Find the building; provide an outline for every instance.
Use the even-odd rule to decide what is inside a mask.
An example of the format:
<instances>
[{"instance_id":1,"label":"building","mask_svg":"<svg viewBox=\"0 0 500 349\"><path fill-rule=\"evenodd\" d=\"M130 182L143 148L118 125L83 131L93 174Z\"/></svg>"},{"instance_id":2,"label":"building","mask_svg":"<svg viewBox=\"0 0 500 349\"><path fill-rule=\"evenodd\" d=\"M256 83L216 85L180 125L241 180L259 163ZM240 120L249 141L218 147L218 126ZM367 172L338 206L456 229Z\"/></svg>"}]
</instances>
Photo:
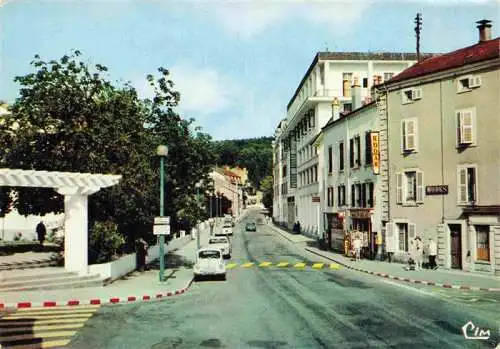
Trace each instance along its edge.
<instances>
[{"instance_id":1,"label":"building","mask_svg":"<svg viewBox=\"0 0 500 349\"><path fill-rule=\"evenodd\" d=\"M324 200L322 200L321 208L324 218L325 238L329 248L339 251L344 251L344 239L347 232L362 232L365 252L372 254L376 252L375 241L376 233L381 234L381 217L380 207L376 205L376 199L379 195L380 189L378 181L379 174L378 145L378 133L380 126L375 102L361 103L361 89L356 76L353 86L353 111L346 115L341 117L337 111L327 124L322 128L321 135L315 142L317 146L321 144L325 151L318 151L324 164L322 171Z\"/></svg>"},{"instance_id":2,"label":"building","mask_svg":"<svg viewBox=\"0 0 500 349\"><path fill-rule=\"evenodd\" d=\"M279 164L286 179L275 177L275 185L287 184L287 189L280 192L278 206L282 208L275 220L291 229L294 222L299 220L303 233L314 237L321 236L323 224L319 206L321 201L320 184L322 180L319 168L319 157L316 149L312 143L322 128L332 116L332 103L335 98L338 102L341 113L347 113L353 110L351 91L354 76L358 76L360 83L360 95L363 100L371 95L370 89L373 85L389 79L416 62L416 54L407 53L318 52L288 104L286 122L280 124L275 140L274 153L278 147L283 150Z\"/></svg>"},{"instance_id":3,"label":"building","mask_svg":"<svg viewBox=\"0 0 500 349\"><path fill-rule=\"evenodd\" d=\"M209 175L213 182L214 194L214 199L210 201L212 208L216 216L220 216L227 213L230 213L237 217L243 208L241 182L239 175L231 171L227 168L215 168Z\"/></svg>"},{"instance_id":4,"label":"building","mask_svg":"<svg viewBox=\"0 0 500 349\"><path fill-rule=\"evenodd\" d=\"M398 75L378 88L377 104L381 115L381 177L383 192L382 198L386 251L394 253L396 258L408 250L409 241L417 236L423 237L425 244L430 236L438 241L438 264L444 267L476 271L483 271L500 274L500 139L499 135L500 123L500 59L499 54L500 38L491 39L491 24L484 20L479 22L479 43L421 61Z\"/></svg>"},{"instance_id":5,"label":"building","mask_svg":"<svg viewBox=\"0 0 500 349\"><path fill-rule=\"evenodd\" d=\"M273 179L274 183L273 190L273 211L272 216L274 221L283 224L288 221L289 214L291 217L290 221L293 222L294 220L293 216L295 209L292 202L290 209L287 202L288 192L288 183L286 174L287 172L287 162L285 158L284 146L282 142L272 141L273 151ZM281 132L284 128L286 124L286 119L282 119L279 123L274 135L275 139L279 139L281 135Z\"/></svg>"}]
</instances>

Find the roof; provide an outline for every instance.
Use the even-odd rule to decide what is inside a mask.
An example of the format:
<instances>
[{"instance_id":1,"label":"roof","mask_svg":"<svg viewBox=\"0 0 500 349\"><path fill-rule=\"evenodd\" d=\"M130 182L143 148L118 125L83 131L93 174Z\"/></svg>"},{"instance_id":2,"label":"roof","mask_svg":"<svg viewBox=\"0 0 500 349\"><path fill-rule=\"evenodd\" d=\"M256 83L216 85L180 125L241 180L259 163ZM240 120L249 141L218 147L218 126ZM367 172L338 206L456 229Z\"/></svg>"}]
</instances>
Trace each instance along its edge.
<instances>
[{"instance_id":1,"label":"roof","mask_svg":"<svg viewBox=\"0 0 500 349\"><path fill-rule=\"evenodd\" d=\"M488 41L480 42L474 45L463 48L447 53L428 58L419 62L403 71L385 83L387 85L405 80L460 67L470 64L492 59L499 58L500 48L500 37Z\"/></svg>"},{"instance_id":2,"label":"roof","mask_svg":"<svg viewBox=\"0 0 500 349\"><path fill-rule=\"evenodd\" d=\"M357 114L367 108L375 105L376 101L372 101L372 102L365 104L362 106L341 117L336 120L333 120L333 118L329 118L331 119L323 126L321 130L323 131L333 125L348 118Z\"/></svg>"},{"instance_id":3,"label":"roof","mask_svg":"<svg viewBox=\"0 0 500 349\"><path fill-rule=\"evenodd\" d=\"M355 60L359 61L368 60L391 61L416 61L417 57L416 53L411 53L381 52L317 52L307 71L303 77L292 97L287 105L287 109L289 109L304 83L316 64L321 60L348 60L350 61ZM421 53L421 57L429 57L435 55L430 53Z\"/></svg>"}]
</instances>

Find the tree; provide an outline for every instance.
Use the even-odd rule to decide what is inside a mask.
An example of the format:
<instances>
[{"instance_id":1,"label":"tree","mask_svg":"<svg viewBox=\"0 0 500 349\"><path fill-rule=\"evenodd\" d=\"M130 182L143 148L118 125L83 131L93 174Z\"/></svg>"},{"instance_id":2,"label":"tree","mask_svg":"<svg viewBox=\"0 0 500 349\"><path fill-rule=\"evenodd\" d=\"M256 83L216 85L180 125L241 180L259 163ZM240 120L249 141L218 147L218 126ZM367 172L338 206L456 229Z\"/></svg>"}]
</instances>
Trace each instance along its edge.
<instances>
[{"instance_id":1,"label":"tree","mask_svg":"<svg viewBox=\"0 0 500 349\"><path fill-rule=\"evenodd\" d=\"M151 100L140 100L135 89L128 83L118 86L113 85L105 76L108 68L99 64L91 66L79 60L80 52L75 51L58 60L44 61L37 55L31 63L37 70L33 73L18 77L14 80L21 85L20 96L12 106L12 114L5 116L0 126L0 166L21 169L121 174L123 180L117 185L100 191L89 197L89 227L93 227L95 222L117 223L119 232L127 237L130 247L135 237L142 236L154 241L151 233L153 218L159 214L159 160L155 153L158 144L167 144L170 148L167 164L166 202L167 214L171 214L174 228L176 219L184 208L191 207L186 201L194 196L194 183L198 178L207 178L209 165L214 162L210 136L197 129L189 129L194 119L184 120L172 110L180 101L180 94L173 90L173 82L168 79L168 70L159 67L160 78L150 75L146 78L155 89L155 97ZM62 197L53 190L45 188L15 188L18 194L13 203L22 215L45 214L51 212L62 212L64 208ZM3 195L2 200L12 200L9 196ZM201 212L195 211L196 218L201 217Z\"/></svg>"},{"instance_id":2,"label":"tree","mask_svg":"<svg viewBox=\"0 0 500 349\"><path fill-rule=\"evenodd\" d=\"M260 186L260 188L262 192L263 196L262 198L262 202L266 208L271 209L272 209L273 203L274 184L273 177L271 176L267 176L261 181Z\"/></svg>"}]
</instances>

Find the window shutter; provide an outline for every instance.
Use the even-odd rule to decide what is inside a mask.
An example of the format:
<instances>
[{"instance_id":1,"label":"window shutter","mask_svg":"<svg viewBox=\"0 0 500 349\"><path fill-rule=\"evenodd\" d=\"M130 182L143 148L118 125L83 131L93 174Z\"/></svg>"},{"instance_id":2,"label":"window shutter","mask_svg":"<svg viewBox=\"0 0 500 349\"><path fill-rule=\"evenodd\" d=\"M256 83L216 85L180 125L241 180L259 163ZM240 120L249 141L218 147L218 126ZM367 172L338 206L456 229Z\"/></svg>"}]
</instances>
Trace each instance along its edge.
<instances>
[{"instance_id":1,"label":"window shutter","mask_svg":"<svg viewBox=\"0 0 500 349\"><path fill-rule=\"evenodd\" d=\"M457 180L458 186L458 191L457 195L459 204L460 203L467 203L467 169L465 168L459 168L458 171L458 182Z\"/></svg>"},{"instance_id":2,"label":"window shutter","mask_svg":"<svg viewBox=\"0 0 500 349\"><path fill-rule=\"evenodd\" d=\"M344 184L342 187L342 205L345 206L346 204L346 187Z\"/></svg>"},{"instance_id":3,"label":"window shutter","mask_svg":"<svg viewBox=\"0 0 500 349\"><path fill-rule=\"evenodd\" d=\"M337 189L337 194L338 198L337 203L338 201L338 206L341 206L342 202L341 197L341 186L338 186Z\"/></svg>"},{"instance_id":4,"label":"window shutter","mask_svg":"<svg viewBox=\"0 0 500 349\"><path fill-rule=\"evenodd\" d=\"M349 143L350 145L350 166L351 168L354 167L354 139L350 139Z\"/></svg>"},{"instance_id":5,"label":"window shutter","mask_svg":"<svg viewBox=\"0 0 500 349\"><path fill-rule=\"evenodd\" d=\"M401 123L401 137L402 151L404 151L407 149L406 136L406 122L403 120Z\"/></svg>"},{"instance_id":6,"label":"window shutter","mask_svg":"<svg viewBox=\"0 0 500 349\"><path fill-rule=\"evenodd\" d=\"M396 203L398 204L402 204L403 200L403 173L397 173L396 176Z\"/></svg>"},{"instance_id":7,"label":"window shutter","mask_svg":"<svg viewBox=\"0 0 500 349\"><path fill-rule=\"evenodd\" d=\"M409 240L411 240L415 239L416 235L416 224L412 223L409 223L408 226L408 236Z\"/></svg>"},{"instance_id":8,"label":"window shutter","mask_svg":"<svg viewBox=\"0 0 500 349\"><path fill-rule=\"evenodd\" d=\"M415 148L415 124L416 124L414 120L407 120L405 123L406 127L405 131L406 137L405 144L406 146L406 150L414 150Z\"/></svg>"},{"instance_id":9,"label":"window shutter","mask_svg":"<svg viewBox=\"0 0 500 349\"><path fill-rule=\"evenodd\" d=\"M357 143L356 141L357 152L356 157L357 155L357 161L356 165L359 166L361 165L361 138L358 136L356 139Z\"/></svg>"},{"instance_id":10,"label":"window shutter","mask_svg":"<svg viewBox=\"0 0 500 349\"><path fill-rule=\"evenodd\" d=\"M473 116L471 111L465 111L460 114L460 134L461 136L460 143L465 144L470 144L474 142L473 121Z\"/></svg>"},{"instance_id":11,"label":"window shutter","mask_svg":"<svg viewBox=\"0 0 500 349\"><path fill-rule=\"evenodd\" d=\"M394 235L394 224L390 222L386 224L385 229L386 234L385 235L385 247L387 252L395 252L396 241Z\"/></svg>"},{"instance_id":12,"label":"window shutter","mask_svg":"<svg viewBox=\"0 0 500 349\"><path fill-rule=\"evenodd\" d=\"M417 180L416 189L416 202L419 203L423 203L424 195L424 187L423 172L419 171L417 171L416 174L416 182Z\"/></svg>"}]
</instances>

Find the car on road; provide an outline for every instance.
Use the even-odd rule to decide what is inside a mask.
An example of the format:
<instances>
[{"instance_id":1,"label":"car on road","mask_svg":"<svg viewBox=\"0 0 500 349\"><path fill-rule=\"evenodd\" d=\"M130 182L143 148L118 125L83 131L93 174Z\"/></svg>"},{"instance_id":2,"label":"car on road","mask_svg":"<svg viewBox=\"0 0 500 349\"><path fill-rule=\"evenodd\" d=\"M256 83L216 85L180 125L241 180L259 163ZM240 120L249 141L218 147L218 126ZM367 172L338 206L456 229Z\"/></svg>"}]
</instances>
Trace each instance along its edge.
<instances>
[{"instance_id":1,"label":"car on road","mask_svg":"<svg viewBox=\"0 0 500 349\"><path fill-rule=\"evenodd\" d=\"M257 229L256 224L254 222L250 222L246 224L246 231L254 231L254 233Z\"/></svg>"},{"instance_id":2,"label":"car on road","mask_svg":"<svg viewBox=\"0 0 500 349\"><path fill-rule=\"evenodd\" d=\"M215 233L215 236L232 236L233 234L233 228L231 224L229 223L227 223L223 225L223 226L220 230Z\"/></svg>"},{"instance_id":3,"label":"car on road","mask_svg":"<svg viewBox=\"0 0 500 349\"><path fill-rule=\"evenodd\" d=\"M231 245L229 239L225 236L222 236L218 237L211 237L209 240L209 246L217 248L221 250L223 254L223 257L228 258L230 258L232 250Z\"/></svg>"},{"instance_id":4,"label":"car on road","mask_svg":"<svg viewBox=\"0 0 500 349\"><path fill-rule=\"evenodd\" d=\"M223 259L223 255L222 251L218 248L210 247L211 246L202 248L197 251L197 258L196 262L194 266L194 276L195 280L205 277L212 276L221 278L222 280L226 280L226 267Z\"/></svg>"}]
</instances>

